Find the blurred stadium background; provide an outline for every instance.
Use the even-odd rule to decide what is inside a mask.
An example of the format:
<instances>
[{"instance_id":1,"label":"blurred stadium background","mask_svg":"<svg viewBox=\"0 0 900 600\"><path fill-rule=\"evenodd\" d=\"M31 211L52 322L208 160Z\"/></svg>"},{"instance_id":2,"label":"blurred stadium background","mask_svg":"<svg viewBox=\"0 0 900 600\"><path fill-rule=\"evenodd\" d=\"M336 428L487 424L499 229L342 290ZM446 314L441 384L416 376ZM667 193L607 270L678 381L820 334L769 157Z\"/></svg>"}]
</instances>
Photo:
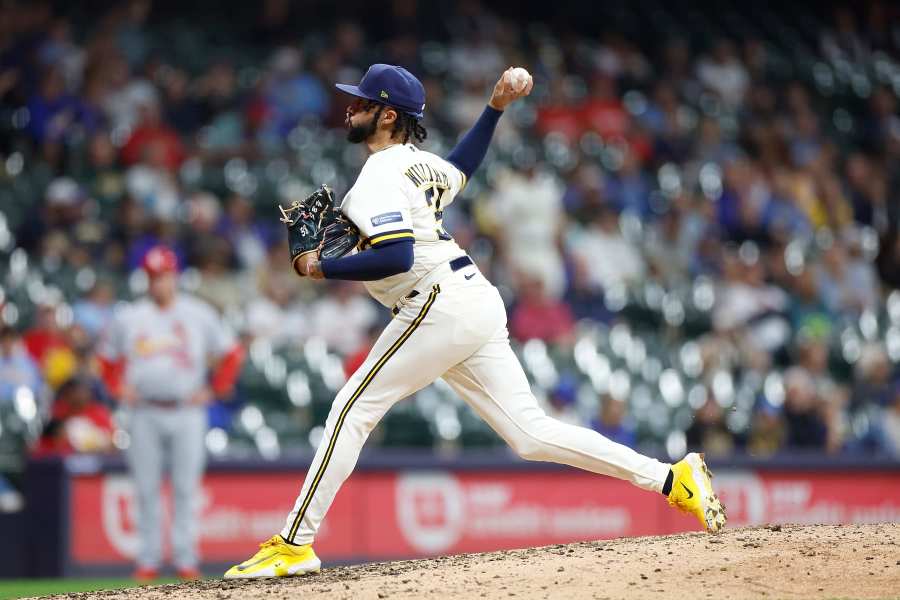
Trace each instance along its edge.
<instances>
[{"instance_id":1,"label":"blurred stadium background","mask_svg":"<svg viewBox=\"0 0 900 600\"><path fill-rule=\"evenodd\" d=\"M132 493L118 452L128 444L126 416L107 395L96 364L95 345L117 304L146 290L140 258L156 242L171 244L183 260L182 285L215 305L249 350L237 391L211 405L202 547L210 569L238 558L278 528L297 491L332 398L389 317L353 283L313 285L292 275L276 206L304 196L324 181L343 194L366 157L343 139L344 100L331 83L357 80L372 61L401 64L420 76L428 92L426 149L445 154L478 114L497 75L509 65L525 65L535 77L534 93L504 116L487 160L443 223L505 295L517 351L547 412L662 458L679 458L687 449L705 451L717 469L733 522L900 520L900 117L900 19L894 2L748 4L635 0L629 3L462 1L178 3L164 0L58 2L2 0L0 4L0 416L0 568L4 577L126 573L135 548ZM440 382L394 408L372 436L357 473L339 497L316 549L331 563L686 530L691 523L669 515L662 503L609 480L521 461ZM52 418L59 403L88 403L92 418Z\"/></svg>"}]
</instances>

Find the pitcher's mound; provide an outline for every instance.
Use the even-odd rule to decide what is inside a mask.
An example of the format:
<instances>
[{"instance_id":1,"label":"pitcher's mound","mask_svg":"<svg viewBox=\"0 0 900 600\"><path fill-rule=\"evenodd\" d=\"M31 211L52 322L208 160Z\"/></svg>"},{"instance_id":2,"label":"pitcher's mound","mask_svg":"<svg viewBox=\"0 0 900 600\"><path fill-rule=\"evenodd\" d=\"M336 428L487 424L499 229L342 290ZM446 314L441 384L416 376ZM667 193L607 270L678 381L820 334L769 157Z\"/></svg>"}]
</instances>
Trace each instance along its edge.
<instances>
[{"instance_id":1,"label":"pitcher's mound","mask_svg":"<svg viewBox=\"0 0 900 600\"><path fill-rule=\"evenodd\" d=\"M714 598L900 598L900 524L832 526L774 526L729 530L717 535L698 533L577 543L537 548L325 569L318 575L283 580L209 581L87 594L71 594L68 598L141 599L177 600L191 598L215 600L260 599L279 600L292 598L338 600L450 598L454 599L593 598Z\"/></svg>"}]
</instances>

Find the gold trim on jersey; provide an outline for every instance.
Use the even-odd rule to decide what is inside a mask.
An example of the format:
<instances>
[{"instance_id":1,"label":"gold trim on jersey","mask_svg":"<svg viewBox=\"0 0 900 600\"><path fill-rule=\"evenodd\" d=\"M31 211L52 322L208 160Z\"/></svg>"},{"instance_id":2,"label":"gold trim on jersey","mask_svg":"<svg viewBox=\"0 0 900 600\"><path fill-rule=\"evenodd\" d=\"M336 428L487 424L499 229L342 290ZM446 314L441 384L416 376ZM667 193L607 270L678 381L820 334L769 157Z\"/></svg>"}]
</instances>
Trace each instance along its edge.
<instances>
[{"instance_id":1,"label":"gold trim on jersey","mask_svg":"<svg viewBox=\"0 0 900 600\"><path fill-rule=\"evenodd\" d=\"M334 450L342 426L350 409L385 364L400 348L422 322L433 304L440 289L439 285L434 285L424 305L417 316L410 325L373 366L356 389L340 413L323 458L309 489L289 531L286 541L292 543L319 484L323 476Z\"/></svg>"},{"instance_id":2,"label":"gold trim on jersey","mask_svg":"<svg viewBox=\"0 0 900 600\"><path fill-rule=\"evenodd\" d=\"M411 238L415 239L412 231L403 231L401 232L396 232L376 235L368 239L367 243L371 246L373 246L385 241L393 240L403 238Z\"/></svg>"}]
</instances>

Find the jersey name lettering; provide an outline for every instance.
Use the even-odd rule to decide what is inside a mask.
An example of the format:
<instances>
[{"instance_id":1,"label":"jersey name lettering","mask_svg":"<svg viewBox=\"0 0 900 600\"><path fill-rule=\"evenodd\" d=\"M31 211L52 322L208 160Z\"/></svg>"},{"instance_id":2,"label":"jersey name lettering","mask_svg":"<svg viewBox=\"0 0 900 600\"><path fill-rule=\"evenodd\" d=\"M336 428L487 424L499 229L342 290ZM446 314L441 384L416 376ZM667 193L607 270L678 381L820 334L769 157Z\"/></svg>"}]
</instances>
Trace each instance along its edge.
<instances>
[{"instance_id":1,"label":"jersey name lettering","mask_svg":"<svg viewBox=\"0 0 900 600\"><path fill-rule=\"evenodd\" d=\"M450 187L449 178L445 173L434 168L430 165L425 163L419 163L408 168L405 174L418 188L431 187L436 187L440 189L447 189Z\"/></svg>"},{"instance_id":2,"label":"jersey name lettering","mask_svg":"<svg viewBox=\"0 0 900 600\"><path fill-rule=\"evenodd\" d=\"M443 172L426 163L419 163L407 168L405 174L416 187L424 192L424 196L427 206L434 207L435 230L439 240L449 241L453 239L443 228L442 224L443 212L441 208L442 196L450 187L449 177Z\"/></svg>"}]
</instances>

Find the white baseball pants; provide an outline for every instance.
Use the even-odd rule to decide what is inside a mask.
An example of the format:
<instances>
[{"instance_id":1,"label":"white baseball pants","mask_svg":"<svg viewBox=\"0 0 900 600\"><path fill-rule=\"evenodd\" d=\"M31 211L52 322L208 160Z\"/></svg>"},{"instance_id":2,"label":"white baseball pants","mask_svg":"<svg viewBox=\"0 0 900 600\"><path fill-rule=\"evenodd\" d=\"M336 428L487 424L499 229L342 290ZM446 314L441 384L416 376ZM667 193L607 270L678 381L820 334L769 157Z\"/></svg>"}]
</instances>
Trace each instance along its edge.
<instances>
[{"instance_id":1,"label":"white baseball pants","mask_svg":"<svg viewBox=\"0 0 900 600\"><path fill-rule=\"evenodd\" d=\"M318 447L300 493L280 535L294 544L310 544L340 487L353 470L366 439L385 413L397 402L442 377L523 459L561 463L628 481L644 489L661 492L671 465L642 455L587 428L569 425L548 417L539 406L530 389L527 378L509 344L505 308L497 290L473 267L467 267L446 277L410 300L402 301L399 312L381 334L363 365L354 373L336 397L326 421L323 439Z\"/></svg>"}]
</instances>

